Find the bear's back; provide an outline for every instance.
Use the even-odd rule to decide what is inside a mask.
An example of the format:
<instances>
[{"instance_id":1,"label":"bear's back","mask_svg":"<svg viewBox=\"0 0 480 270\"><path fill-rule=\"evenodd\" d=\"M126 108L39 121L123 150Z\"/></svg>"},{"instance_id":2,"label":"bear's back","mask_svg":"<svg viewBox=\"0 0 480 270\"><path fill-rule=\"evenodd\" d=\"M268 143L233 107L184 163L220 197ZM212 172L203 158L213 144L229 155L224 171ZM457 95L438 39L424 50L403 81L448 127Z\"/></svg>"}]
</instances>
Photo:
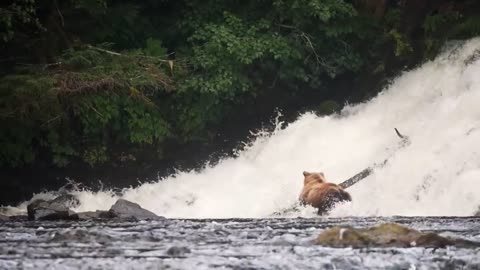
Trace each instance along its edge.
<instances>
[{"instance_id":1,"label":"bear's back","mask_svg":"<svg viewBox=\"0 0 480 270\"><path fill-rule=\"evenodd\" d=\"M300 201L304 204L310 205L315 208L319 209L319 214L325 213L331 209L335 203L343 201L351 201L351 196L344 190L339 186L333 183L322 183L317 182L313 183L309 183L305 185L300 196Z\"/></svg>"}]
</instances>

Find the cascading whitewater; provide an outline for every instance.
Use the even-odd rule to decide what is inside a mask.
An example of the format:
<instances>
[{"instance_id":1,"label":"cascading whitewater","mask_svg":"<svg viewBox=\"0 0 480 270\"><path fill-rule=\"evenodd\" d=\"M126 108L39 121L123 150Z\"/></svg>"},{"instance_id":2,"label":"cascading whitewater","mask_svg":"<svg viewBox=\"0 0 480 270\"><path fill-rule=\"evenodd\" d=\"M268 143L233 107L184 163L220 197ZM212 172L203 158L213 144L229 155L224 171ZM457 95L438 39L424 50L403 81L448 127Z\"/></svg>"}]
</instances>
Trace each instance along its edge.
<instances>
[{"instance_id":1,"label":"cascading whitewater","mask_svg":"<svg viewBox=\"0 0 480 270\"><path fill-rule=\"evenodd\" d=\"M182 218L269 217L272 213L289 207L296 202L303 183L302 171L323 171L330 181L338 183L352 176L365 168L390 157L389 162L349 189L354 201L341 205L332 212L331 216L398 215L471 215L480 203L480 37L449 48L436 59L400 76L378 96L367 102L353 106L346 106L340 114L326 117L318 117L310 113L304 114L284 129L278 129L267 136L259 136L235 158L226 158L214 166L209 166L198 172L181 172L154 183L145 183L139 187L125 190L122 197L135 202L159 215ZM110 192L76 191L81 204L75 211L107 209L119 198ZM399 139L394 132L395 127L410 137L411 144L403 148L397 148ZM313 216L315 212L311 207L295 212L295 216Z\"/></svg>"}]
</instances>

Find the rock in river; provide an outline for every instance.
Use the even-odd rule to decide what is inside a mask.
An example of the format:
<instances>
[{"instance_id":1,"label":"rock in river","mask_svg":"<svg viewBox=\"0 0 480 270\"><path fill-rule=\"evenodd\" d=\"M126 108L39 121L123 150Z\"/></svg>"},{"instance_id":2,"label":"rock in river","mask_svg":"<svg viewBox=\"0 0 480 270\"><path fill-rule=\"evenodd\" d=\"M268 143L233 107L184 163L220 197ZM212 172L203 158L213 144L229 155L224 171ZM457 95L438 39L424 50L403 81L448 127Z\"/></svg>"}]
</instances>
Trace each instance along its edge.
<instances>
[{"instance_id":1,"label":"rock in river","mask_svg":"<svg viewBox=\"0 0 480 270\"><path fill-rule=\"evenodd\" d=\"M31 220L50 220L67 219L69 220L74 219L78 219L78 215L72 211L61 201L56 200L48 201L43 200L39 199L34 201L27 206L28 218Z\"/></svg>"},{"instance_id":2,"label":"rock in river","mask_svg":"<svg viewBox=\"0 0 480 270\"><path fill-rule=\"evenodd\" d=\"M93 211L81 212L77 213L78 216L80 220L84 220L99 219L113 218L114 217L109 211L105 211L97 210L98 211Z\"/></svg>"},{"instance_id":3,"label":"rock in river","mask_svg":"<svg viewBox=\"0 0 480 270\"><path fill-rule=\"evenodd\" d=\"M113 217L120 218L131 218L139 220L144 219L161 219L164 217L160 217L153 213L143 208L137 204L123 199L119 199L111 208L109 212Z\"/></svg>"},{"instance_id":4,"label":"rock in river","mask_svg":"<svg viewBox=\"0 0 480 270\"><path fill-rule=\"evenodd\" d=\"M68 208L74 208L79 206L80 202L74 195L68 194L64 194L55 198L52 202L53 203L58 203L64 205Z\"/></svg>"},{"instance_id":5,"label":"rock in river","mask_svg":"<svg viewBox=\"0 0 480 270\"><path fill-rule=\"evenodd\" d=\"M468 240L447 238L434 233L425 233L393 223L388 223L370 228L358 229L350 227L333 227L322 232L315 241L315 244L333 247L351 247L355 248L372 247L413 247L417 246L424 247L441 248L452 245L463 247L479 247L480 243L473 242Z\"/></svg>"}]
</instances>

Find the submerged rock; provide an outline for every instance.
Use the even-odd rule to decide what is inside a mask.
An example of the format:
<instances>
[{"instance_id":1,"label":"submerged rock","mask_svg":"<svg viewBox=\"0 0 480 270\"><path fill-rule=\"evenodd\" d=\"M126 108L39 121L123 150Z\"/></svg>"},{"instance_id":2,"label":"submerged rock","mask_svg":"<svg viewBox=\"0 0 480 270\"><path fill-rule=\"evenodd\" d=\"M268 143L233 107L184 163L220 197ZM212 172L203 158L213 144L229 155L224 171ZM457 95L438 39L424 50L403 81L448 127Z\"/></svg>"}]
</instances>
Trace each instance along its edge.
<instances>
[{"instance_id":1,"label":"submerged rock","mask_svg":"<svg viewBox=\"0 0 480 270\"><path fill-rule=\"evenodd\" d=\"M31 220L50 220L65 219L69 220L74 219L78 219L78 215L74 212L69 209L63 202L59 201L51 200L53 201L47 201L39 199L34 201L27 206L28 218Z\"/></svg>"},{"instance_id":2,"label":"submerged rock","mask_svg":"<svg viewBox=\"0 0 480 270\"><path fill-rule=\"evenodd\" d=\"M45 237L48 241L55 242L71 242L90 243L94 242L99 243L106 243L111 242L112 238L111 236L98 232L94 232L86 230L79 229L75 229L67 228L67 229L52 233L46 233Z\"/></svg>"},{"instance_id":3,"label":"submerged rock","mask_svg":"<svg viewBox=\"0 0 480 270\"><path fill-rule=\"evenodd\" d=\"M138 204L123 199L119 199L111 208L109 212L113 217L120 218L132 218L140 220L143 219L162 219L163 217L158 216L152 212L149 211L143 208Z\"/></svg>"},{"instance_id":4,"label":"submerged rock","mask_svg":"<svg viewBox=\"0 0 480 270\"><path fill-rule=\"evenodd\" d=\"M28 216L26 215L12 215L14 216L9 216L9 220L12 221L26 221L28 220Z\"/></svg>"},{"instance_id":5,"label":"submerged rock","mask_svg":"<svg viewBox=\"0 0 480 270\"><path fill-rule=\"evenodd\" d=\"M189 248L185 247L181 247L173 246L174 247L170 247L166 252L166 254L172 257L180 257L184 256L189 253L191 253L191 251Z\"/></svg>"},{"instance_id":6,"label":"submerged rock","mask_svg":"<svg viewBox=\"0 0 480 270\"><path fill-rule=\"evenodd\" d=\"M113 218L114 216L108 211L96 210L98 211L93 211L81 212L77 213L79 219L82 220L98 219L102 219Z\"/></svg>"},{"instance_id":7,"label":"submerged rock","mask_svg":"<svg viewBox=\"0 0 480 270\"><path fill-rule=\"evenodd\" d=\"M322 232L315 241L315 244L320 245L334 247L351 247L355 248L372 247L413 247L417 246L424 247L441 248L452 245L463 247L479 247L480 243L473 242L468 240L447 238L434 233L425 233L393 223L387 223L372 228L358 229L350 227L333 227Z\"/></svg>"}]
</instances>

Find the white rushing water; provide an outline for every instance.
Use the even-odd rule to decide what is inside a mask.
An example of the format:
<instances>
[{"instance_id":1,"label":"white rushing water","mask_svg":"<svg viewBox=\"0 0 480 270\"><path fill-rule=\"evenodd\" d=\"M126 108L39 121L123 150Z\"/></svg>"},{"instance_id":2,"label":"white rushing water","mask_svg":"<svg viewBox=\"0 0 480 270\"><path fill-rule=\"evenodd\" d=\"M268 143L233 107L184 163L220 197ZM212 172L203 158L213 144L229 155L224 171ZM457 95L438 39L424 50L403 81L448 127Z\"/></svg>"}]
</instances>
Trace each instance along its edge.
<instances>
[{"instance_id":1,"label":"white rushing water","mask_svg":"<svg viewBox=\"0 0 480 270\"><path fill-rule=\"evenodd\" d=\"M386 166L376 169L372 175L348 189L353 198L352 202L341 205L332 212L331 216L400 215L471 215L480 204L480 37L447 50L435 60L424 64L418 68L400 75L378 96L367 102L353 106L346 106L339 115L318 117L310 113L303 114L294 122L268 136L259 136L235 158L228 158L199 172L181 172L155 183L146 183L137 188L125 190L123 198L136 202L159 215L175 218L187 218L268 217L274 212L288 207L295 203L303 184L302 171L323 171L331 182L338 183L352 176L365 168L390 157ZM75 211L107 209L116 201L117 197L108 192L97 192L82 191L76 193L82 203ZM399 139L394 132L395 127L410 137L411 144L403 148L398 148ZM294 216L314 216L314 209L304 208Z\"/></svg>"}]
</instances>

